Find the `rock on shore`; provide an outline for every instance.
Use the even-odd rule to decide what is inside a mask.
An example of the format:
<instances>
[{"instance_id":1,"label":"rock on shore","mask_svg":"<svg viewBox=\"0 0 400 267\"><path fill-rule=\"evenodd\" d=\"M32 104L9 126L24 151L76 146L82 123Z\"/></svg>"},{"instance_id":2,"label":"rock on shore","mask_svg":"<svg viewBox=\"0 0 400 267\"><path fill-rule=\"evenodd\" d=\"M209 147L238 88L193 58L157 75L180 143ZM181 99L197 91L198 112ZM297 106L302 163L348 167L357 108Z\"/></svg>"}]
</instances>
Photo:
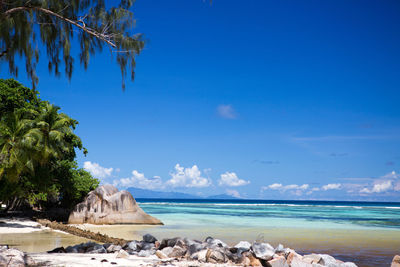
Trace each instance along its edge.
<instances>
[{"instance_id":1,"label":"rock on shore","mask_svg":"<svg viewBox=\"0 0 400 267\"><path fill-rule=\"evenodd\" d=\"M25 265L31 266L35 264L31 257L27 256L25 253L17 249L11 248L10 248L6 245L2 245L4 246L0 246L0 266L9 266L18 267L27 266Z\"/></svg>"},{"instance_id":2,"label":"rock on shore","mask_svg":"<svg viewBox=\"0 0 400 267\"><path fill-rule=\"evenodd\" d=\"M84 201L76 205L76 206L69 216L68 224L81 224L85 223L96 224L163 224L160 220L149 215L142 210L138 205L135 200L129 192L124 190L120 191L112 185L103 185L92 191L88 194Z\"/></svg>"},{"instance_id":3,"label":"rock on shore","mask_svg":"<svg viewBox=\"0 0 400 267\"><path fill-rule=\"evenodd\" d=\"M131 259L129 258L145 257L149 259L157 259L160 264L167 262L172 266L187 266L181 264L184 262L193 262L187 265L206 266L213 266L213 264L224 266L259 266L282 267L321 267L325 266L334 267L357 267L353 262L342 262L327 254L315 254L301 255L292 249L286 248L281 244L274 248L269 244L257 242L251 243L243 241L232 247L229 246L222 241L208 236L204 241L192 240L178 237L159 241L152 235L146 234L141 241L132 241L128 242L122 246L111 244L99 244L92 242L85 243L65 248L57 248L49 253L67 253L108 254L113 253L116 258Z\"/></svg>"}]
</instances>

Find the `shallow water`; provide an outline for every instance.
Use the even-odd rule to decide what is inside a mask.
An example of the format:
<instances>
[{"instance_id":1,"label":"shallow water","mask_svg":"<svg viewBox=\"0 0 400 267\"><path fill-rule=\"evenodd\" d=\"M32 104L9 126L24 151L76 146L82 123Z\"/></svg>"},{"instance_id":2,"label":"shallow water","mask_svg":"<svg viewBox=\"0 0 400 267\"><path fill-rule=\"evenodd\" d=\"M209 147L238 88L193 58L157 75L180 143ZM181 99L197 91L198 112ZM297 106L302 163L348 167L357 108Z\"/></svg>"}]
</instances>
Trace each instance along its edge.
<instances>
[{"instance_id":1,"label":"shallow water","mask_svg":"<svg viewBox=\"0 0 400 267\"><path fill-rule=\"evenodd\" d=\"M57 247L73 245L89 241L88 239L83 238L76 236L55 231L47 230L42 231L37 231L29 233L0 234L0 244L6 244L10 246L10 247L14 247L26 252L43 252L51 250Z\"/></svg>"}]
</instances>

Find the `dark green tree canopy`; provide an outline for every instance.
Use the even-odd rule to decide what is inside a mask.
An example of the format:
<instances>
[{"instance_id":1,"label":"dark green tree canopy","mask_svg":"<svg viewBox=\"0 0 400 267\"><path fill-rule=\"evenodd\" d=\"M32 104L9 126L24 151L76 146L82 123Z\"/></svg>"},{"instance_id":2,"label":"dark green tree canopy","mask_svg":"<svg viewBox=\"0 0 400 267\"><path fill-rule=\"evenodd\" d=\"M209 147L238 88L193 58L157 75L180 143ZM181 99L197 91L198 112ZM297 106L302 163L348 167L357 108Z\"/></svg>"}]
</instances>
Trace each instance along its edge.
<instances>
[{"instance_id":1,"label":"dark green tree canopy","mask_svg":"<svg viewBox=\"0 0 400 267\"><path fill-rule=\"evenodd\" d=\"M87 69L89 62L90 56L102 50L104 45L108 47L120 67L124 86L124 80L128 70L132 80L134 79L135 57L143 49L144 43L140 34L133 34L133 28L135 24L133 13L129 10L133 4L134 0L121 0L118 6L108 8L103 0L0 0L0 62L8 62L8 68L12 75L18 76L18 67L15 62L16 56L24 57L27 75L31 79L33 88L38 84L38 78L35 70L41 54L39 47L45 47L49 61L48 65L49 71L57 76L60 76L60 67L63 62L66 76L70 79L73 72L74 58L71 54L71 46L76 34L80 50L79 57L80 63Z\"/></svg>"},{"instance_id":2,"label":"dark green tree canopy","mask_svg":"<svg viewBox=\"0 0 400 267\"><path fill-rule=\"evenodd\" d=\"M42 208L50 205L60 205L65 208L69 208L81 201L86 194L98 186L99 181L95 179L85 170L79 169L75 161L77 149L83 149L84 154L88 153L82 145L82 141L74 132L78 122L67 115L60 112L60 108L40 99L36 90L27 88L12 79L4 80L0 78L0 202L5 202L10 209L17 208L23 203Z\"/></svg>"}]
</instances>

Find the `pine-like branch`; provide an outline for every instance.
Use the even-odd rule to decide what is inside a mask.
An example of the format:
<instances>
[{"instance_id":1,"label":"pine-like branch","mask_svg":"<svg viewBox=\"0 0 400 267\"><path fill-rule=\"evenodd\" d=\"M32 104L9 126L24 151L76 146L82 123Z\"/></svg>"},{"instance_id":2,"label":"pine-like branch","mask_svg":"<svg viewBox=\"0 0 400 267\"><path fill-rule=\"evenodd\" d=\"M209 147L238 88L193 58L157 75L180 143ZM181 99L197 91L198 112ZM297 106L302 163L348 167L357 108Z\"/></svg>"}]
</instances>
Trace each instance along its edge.
<instances>
[{"instance_id":1,"label":"pine-like branch","mask_svg":"<svg viewBox=\"0 0 400 267\"><path fill-rule=\"evenodd\" d=\"M81 26L78 21L75 21L60 15L50 10L39 7L33 7L26 6L22 7L18 7L10 9L3 13L4 16L9 16L13 13L23 11L27 11L32 10L50 15L64 21L73 25L79 28L88 34L89 34L105 42L114 48L118 46L113 42L110 40L111 36L105 33L101 33L94 30L88 27L87 27L83 22Z\"/></svg>"}]
</instances>

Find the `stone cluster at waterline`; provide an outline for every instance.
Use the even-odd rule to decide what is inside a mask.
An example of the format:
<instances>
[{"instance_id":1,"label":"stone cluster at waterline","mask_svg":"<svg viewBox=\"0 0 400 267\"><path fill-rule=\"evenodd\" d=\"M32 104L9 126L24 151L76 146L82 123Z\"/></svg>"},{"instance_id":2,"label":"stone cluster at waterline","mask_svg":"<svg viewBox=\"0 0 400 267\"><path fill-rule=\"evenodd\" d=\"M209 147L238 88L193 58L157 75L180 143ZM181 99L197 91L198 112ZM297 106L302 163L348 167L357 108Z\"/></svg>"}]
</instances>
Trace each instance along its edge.
<instances>
[{"instance_id":1,"label":"stone cluster at waterline","mask_svg":"<svg viewBox=\"0 0 400 267\"><path fill-rule=\"evenodd\" d=\"M211 237L206 238L203 242L186 238L180 238L164 239L160 242L153 235L145 234L142 241L131 241L122 246L111 244L99 244L90 242L64 248L63 247L54 249L49 253L115 253L117 258L128 258L132 255L143 257L151 257L158 258L164 262L168 261L171 265L175 261L196 261L200 263L231 264L231 265L250 266L295 267L321 267L325 266L334 267L352 267L357 266L351 262L342 262L327 254L317 254L301 255L292 249L286 248L282 245L273 248L270 244L258 242L250 243L246 241L242 241L232 247L229 246L222 241Z\"/></svg>"}]
</instances>

